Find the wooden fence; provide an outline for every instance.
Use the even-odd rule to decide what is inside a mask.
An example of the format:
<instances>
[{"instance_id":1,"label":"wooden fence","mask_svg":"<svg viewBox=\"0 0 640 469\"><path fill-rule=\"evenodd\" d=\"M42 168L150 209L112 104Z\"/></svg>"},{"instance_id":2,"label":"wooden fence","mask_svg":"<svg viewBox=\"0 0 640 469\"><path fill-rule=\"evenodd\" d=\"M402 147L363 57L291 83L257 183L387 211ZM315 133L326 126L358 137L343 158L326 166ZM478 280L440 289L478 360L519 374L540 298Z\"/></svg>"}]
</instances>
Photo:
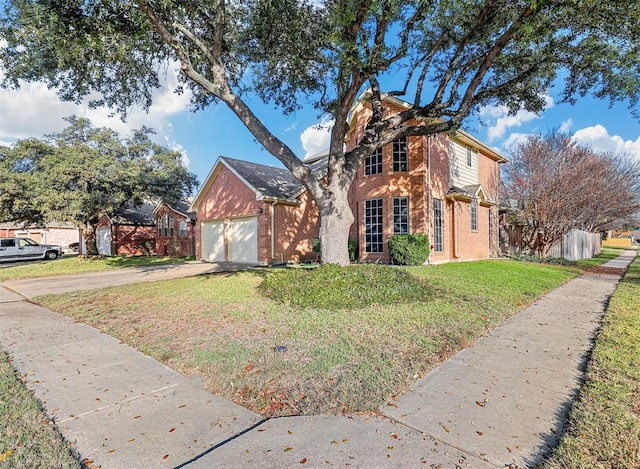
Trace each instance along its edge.
<instances>
[{"instance_id":1,"label":"wooden fence","mask_svg":"<svg viewBox=\"0 0 640 469\"><path fill-rule=\"evenodd\" d=\"M592 233L580 230L573 230L563 237L564 238L553 245L549 252L548 257L552 257L563 258L571 261L575 261L580 259L591 258L600 253L601 247L601 239L599 233ZM522 227L506 225L501 226L500 246L501 250L504 254L515 255L523 254L523 242Z\"/></svg>"}]
</instances>

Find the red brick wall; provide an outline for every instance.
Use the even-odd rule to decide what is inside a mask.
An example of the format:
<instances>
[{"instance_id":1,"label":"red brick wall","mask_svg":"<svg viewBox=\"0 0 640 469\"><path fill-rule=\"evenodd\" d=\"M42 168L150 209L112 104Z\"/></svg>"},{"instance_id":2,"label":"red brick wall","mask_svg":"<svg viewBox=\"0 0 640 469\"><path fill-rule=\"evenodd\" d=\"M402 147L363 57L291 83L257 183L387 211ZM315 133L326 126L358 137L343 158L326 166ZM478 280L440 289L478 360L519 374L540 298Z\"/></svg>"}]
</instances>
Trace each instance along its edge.
<instances>
[{"instance_id":1,"label":"red brick wall","mask_svg":"<svg viewBox=\"0 0 640 469\"><path fill-rule=\"evenodd\" d=\"M112 246L116 246L112 251L115 255L134 256L155 254L155 250L156 230L155 226L125 225L114 225L112 228Z\"/></svg>"},{"instance_id":2,"label":"red brick wall","mask_svg":"<svg viewBox=\"0 0 640 469\"><path fill-rule=\"evenodd\" d=\"M164 203L156 212L156 251L158 255L181 257L194 255L194 245L195 227L189 218L174 210L169 206ZM168 218L173 216L174 224L173 236L171 236L171 231L168 229L168 235L164 237L164 217L166 213ZM186 236L180 236L180 231L179 229L181 221L185 221L187 227ZM158 220L163 220L162 233L158 232Z\"/></svg>"}]
</instances>

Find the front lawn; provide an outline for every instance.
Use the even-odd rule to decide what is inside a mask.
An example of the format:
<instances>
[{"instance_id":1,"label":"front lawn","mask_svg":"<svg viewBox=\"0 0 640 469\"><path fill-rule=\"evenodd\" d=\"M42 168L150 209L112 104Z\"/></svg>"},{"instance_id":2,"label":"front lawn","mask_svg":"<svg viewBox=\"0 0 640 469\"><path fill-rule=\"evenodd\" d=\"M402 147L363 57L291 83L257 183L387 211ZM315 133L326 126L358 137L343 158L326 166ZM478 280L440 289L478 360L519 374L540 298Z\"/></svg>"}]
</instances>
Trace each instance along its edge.
<instances>
[{"instance_id":1,"label":"front lawn","mask_svg":"<svg viewBox=\"0 0 640 469\"><path fill-rule=\"evenodd\" d=\"M412 382L546 292L580 273L579 268L499 260L405 268L366 265L354 266L344 271L352 275L345 287L343 275L327 266L317 270L285 269L219 274L37 298L43 305L94 326L186 374L199 371L205 375L209 389L266 416L327 413L374 412L394 395L404 392ZM269 276L268 282L261 288L265 276Z\"/></svg>"},{"instance_id":2,"label":"front lawn","mask_svg":"<svg viewBox=\"0 0 640 469\"><path fill-rule=\"evenodd\" d=\"M143 257L126 257L122 256L86 258L75 255L66 255L61 258L51 261L40 261L5 263L0 263L0 282L11 280L73 274L78 274L116 269L121 268L181 263L194 258Z\"/></svg>"},{"instance_id":3,"label":"front lawn","mask_svg":"<svg viewBox=\"0 0 640 469\"><path fill-rule=\"evenodd\" d=\"M586 375L586 381L570 414L568 426L558 448L550 461L544 466L550 469L577 468L640 468L640 258L636 258L613 295L606 313L605 320L596 342Z\"/></svg>"}]
</instances>

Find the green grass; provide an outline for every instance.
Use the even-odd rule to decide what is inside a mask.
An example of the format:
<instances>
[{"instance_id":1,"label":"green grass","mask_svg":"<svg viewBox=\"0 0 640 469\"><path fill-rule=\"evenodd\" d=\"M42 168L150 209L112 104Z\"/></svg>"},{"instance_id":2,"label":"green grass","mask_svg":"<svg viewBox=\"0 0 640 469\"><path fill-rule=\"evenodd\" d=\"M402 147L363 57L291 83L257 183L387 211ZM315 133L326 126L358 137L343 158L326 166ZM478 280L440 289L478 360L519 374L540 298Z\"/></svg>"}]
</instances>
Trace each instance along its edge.
<instances>
[{"instance_id":1,"label":"green grass","mask_svg":"<svg viewBox=\"0 0 640 469\"><path fill-rule=\"evenodd\" d=\"M17 279L76 274L109 270L122 268L181 263L192 258L146 257L126 257L122 256L112 257L106 257L86 258L75 255L66 255L54 261L42 261L23 263L0 264L0 282Z\"/></svg>"},{"instance_id":2,"label":"green grass","mask_svg":"<svg viewBox=\"0 0 640 469\"><path fill-rule=\"evenodd\" d=\"M597 266L609 260L615 259L619 256L624 252L624 248L615 248L603 247L599 255L593 258L588 259L584 259L577 261L576 265L583 267L590 267Z\"/></svg>"},{"instance_id":3,"label":"green grass","mask_svg":"<svg viewBox=\"0 0 640 469\"><path fill-rule=\"evenodd\" d=\"M640 468L640 258L636 258L612 297L587 370L586 381L570 414L568 425L557 449L552 457L544 466L549 469L562 468L611 468Z\"/></svg>"},{"instance_id":4,"label":"green grass","mask_svg":"<svg viewBox=\"0 0 640 469\"><path fill-rule=\"evenodd\" d=\"M39 402L17 377L8 357L4 352L0 351L0 467L13 468L40 468L44 469L57 468L81 468L80 464L73 455L69 447L62 439L55 426L48 418L42 409Z\"/></svg>"},{"instance_id":5,"label":"green grass","mask_svg":"<svg viewBox=\"0 0 640 469\"><path fill-rule=\"evenodd\" d=\"M338 273L330 270L274 269L269 271L276 286L288 285L289 295L262 296L260 286L267 274L263 272L246 272L200 276L192 278L43 297L36 300L48 307L88 323L187 374L198 371L204 374L211 390L267 416L328 413L374 412L392 396L405 391L412 382L541 295L580 273L578 268L518 262L506 260L401 268L373 268L353 266ZM307 294L314 300L299 306L292 298L303 299ZM402 295L410 296L405 285L416 286L408 301ZM301 273L312 276L298 283ZM401 295L398 301L392 300L393 295Z\"/></svg>"}]
</instances>

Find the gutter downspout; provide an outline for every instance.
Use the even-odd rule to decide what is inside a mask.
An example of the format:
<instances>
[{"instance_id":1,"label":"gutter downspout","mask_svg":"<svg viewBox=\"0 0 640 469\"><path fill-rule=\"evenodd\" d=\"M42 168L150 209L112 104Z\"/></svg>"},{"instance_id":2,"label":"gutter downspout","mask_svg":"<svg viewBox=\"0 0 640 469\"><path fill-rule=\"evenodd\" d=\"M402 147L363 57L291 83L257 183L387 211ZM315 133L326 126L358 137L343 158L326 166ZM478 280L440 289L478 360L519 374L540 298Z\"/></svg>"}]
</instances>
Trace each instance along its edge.
<instances>
[{"instance_id":1,"label":"gutter downspout","mask_svg":"<svg viewBox=\"0 0 640 469\"><path fill-rule=\"evenodd\" d=\"M453 254L455 258L459 258L458 235L458 215L457 204L456 200L453 200L453 216L454 228L453 226L454 232L454 252Z\"/></svg>"},{"instance_id":2,"label":"gutter downspout","mask_svg":"<svg viewBox=\"0 0 640 469\"><path fill-rule=\"evenodd\" d=\"M431 200L432 196L431 189L431 176L430 172L431 166L431 137L429 134L427 137L427 205L426 209L427 215L427 235L429 246L430 248L432 237L432 233ZM427 264L431 264L431 259L432 251L433 250L429 249L429 254L427 260Z\"/></svg>"},{"instance_id":3,"label":"gutter downspout","mask_svg":"<svg viewBox=\"0 0 640 469\"><path fill-rule=\"evenodd\" d=\"M271 202L271 212L270 220L271 228L270 226L271 232L271 259L275 261L275 206L276 202L275 200Z\"/></svg>"}]
</instances>

